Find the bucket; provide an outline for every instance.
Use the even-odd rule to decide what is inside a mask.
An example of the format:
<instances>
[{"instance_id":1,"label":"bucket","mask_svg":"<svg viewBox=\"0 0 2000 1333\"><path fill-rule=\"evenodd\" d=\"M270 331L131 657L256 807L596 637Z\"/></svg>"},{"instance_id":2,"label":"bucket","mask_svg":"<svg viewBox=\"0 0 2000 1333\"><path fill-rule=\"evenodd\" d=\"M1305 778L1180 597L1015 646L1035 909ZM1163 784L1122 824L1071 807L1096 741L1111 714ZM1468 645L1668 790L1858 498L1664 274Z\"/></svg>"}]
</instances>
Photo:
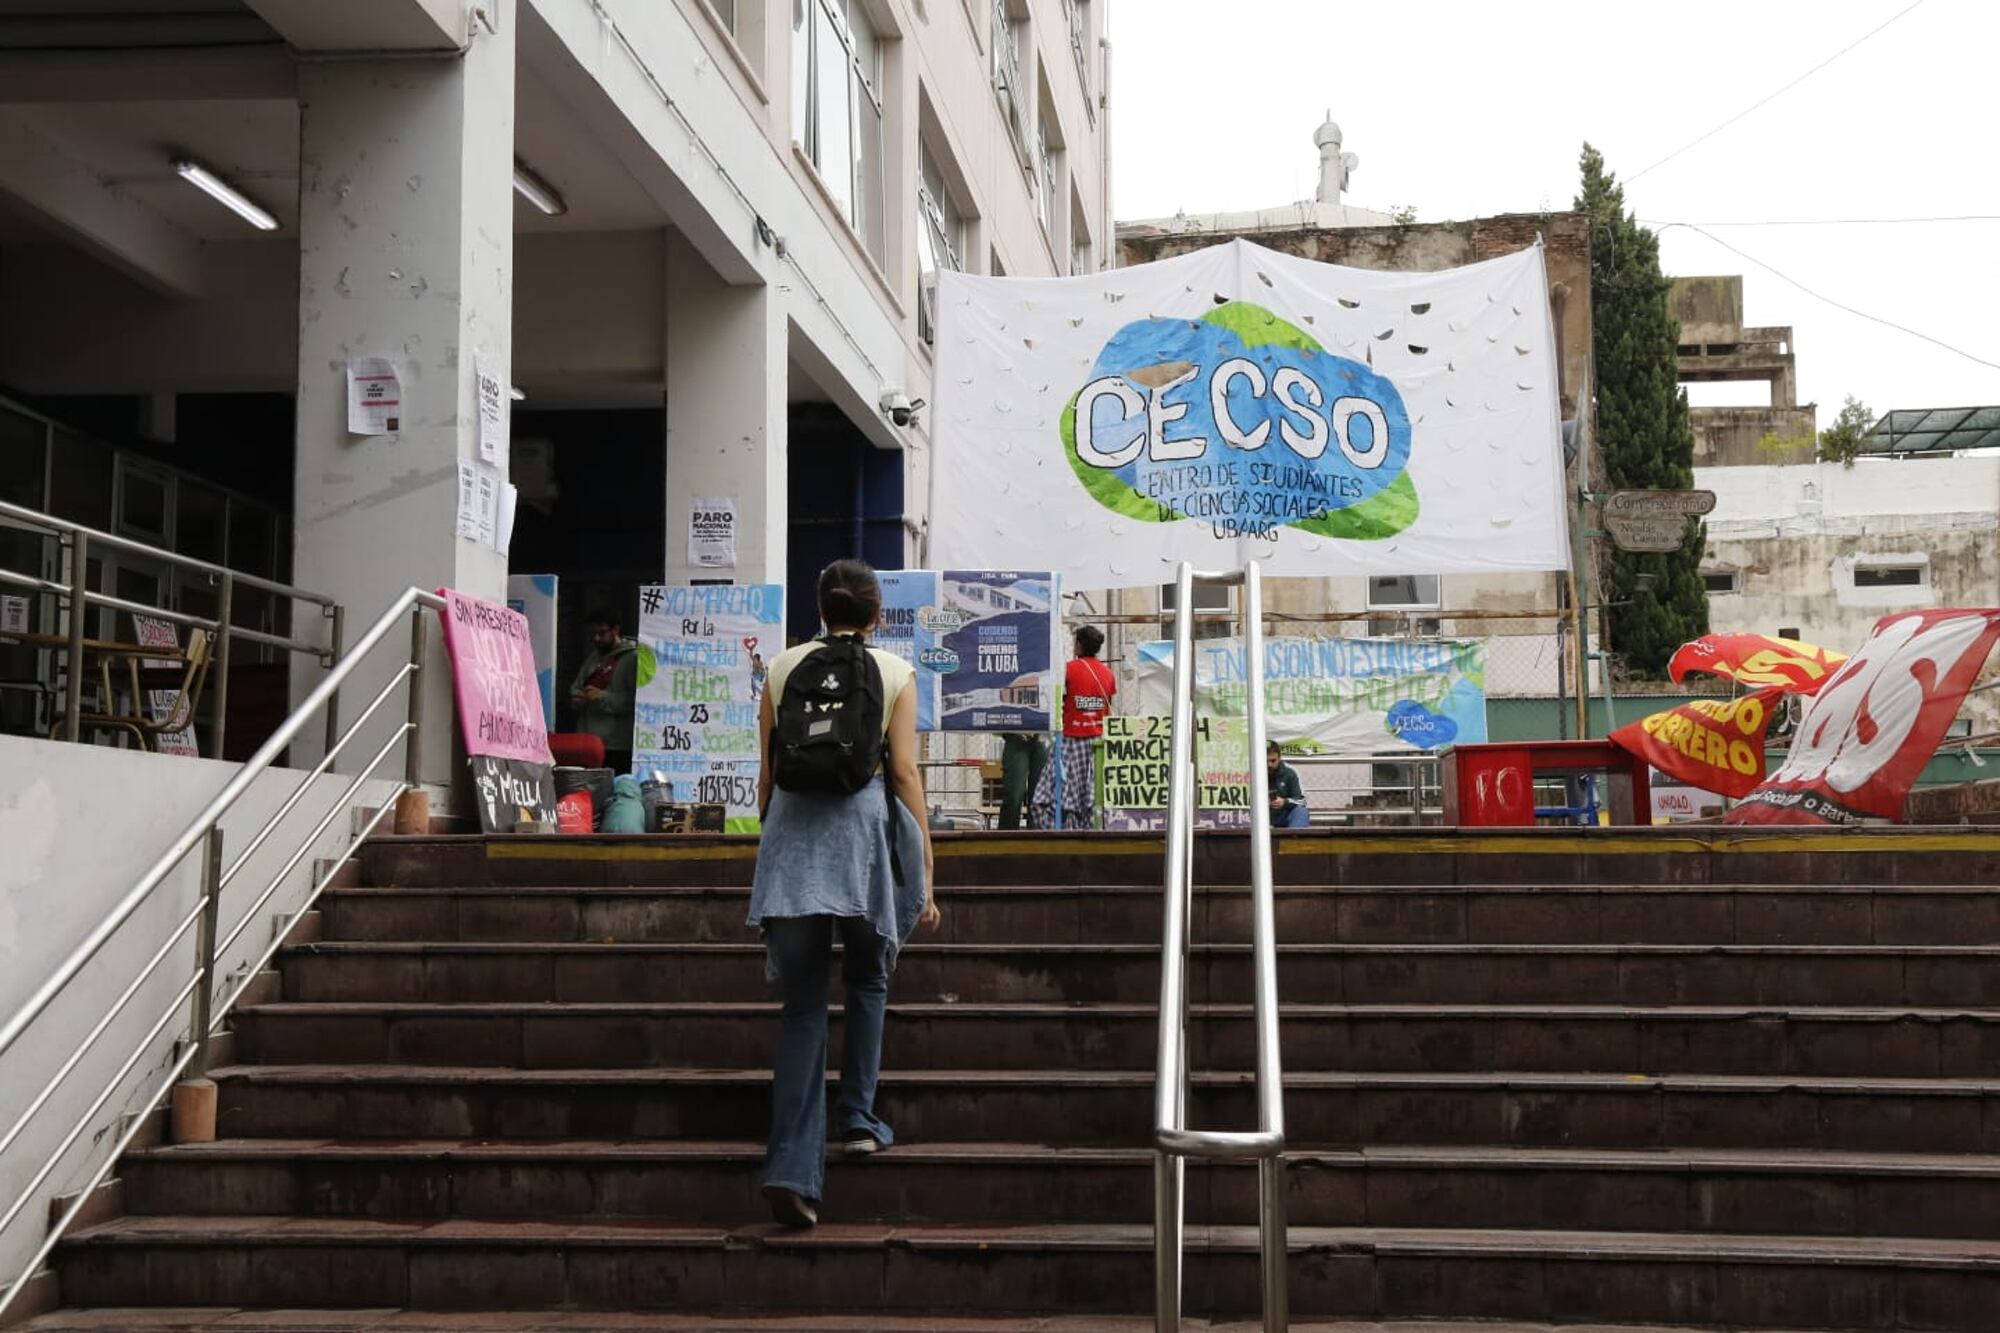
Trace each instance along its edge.
<instances>
[{"instance_id":1,"label":"bucket","mask_svg":"<svg viewBox=\"0 0 2000 1333\"><path fill-rule=\"evenodd\" d=\"M593 794L590 774L599 770L559 765L553 770L558 832L564 834L587 834L593 831L597 806Z\"/></svg>"}]
</instances>

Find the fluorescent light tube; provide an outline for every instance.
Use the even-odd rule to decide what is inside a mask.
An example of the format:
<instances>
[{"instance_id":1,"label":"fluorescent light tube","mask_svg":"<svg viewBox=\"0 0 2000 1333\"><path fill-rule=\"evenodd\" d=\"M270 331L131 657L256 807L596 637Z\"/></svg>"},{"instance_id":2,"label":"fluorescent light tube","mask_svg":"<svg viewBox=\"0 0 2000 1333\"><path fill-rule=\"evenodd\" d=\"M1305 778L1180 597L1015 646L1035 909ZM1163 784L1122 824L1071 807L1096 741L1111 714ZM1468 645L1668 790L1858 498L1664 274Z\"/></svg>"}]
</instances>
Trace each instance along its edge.
<instances>
[{"instance_id":1,"label":"fluorescent light tube","mask_svg":"<svg viewBox=\"0 0 2000 1333\"><path fill-rule=\"evenodd\" d=\"M172 166L176 173L258 229L264 231L277 231L279 224L275 216L251 200L227 182L191 158L179 157L172 160Z\"/></svg>"},{"instance_id":2,"label":"fluorescent light tube","mask_svg":"<svg viewBox=\"0 0 2000 1333\"><path fill-rule=\"evenodd\" d=\"M567 212L567 205L562 196L529 168L517 161L514 168L513 183L515 190L533 206L545 215L558 216Z\"/></svg>"}]
</instances>

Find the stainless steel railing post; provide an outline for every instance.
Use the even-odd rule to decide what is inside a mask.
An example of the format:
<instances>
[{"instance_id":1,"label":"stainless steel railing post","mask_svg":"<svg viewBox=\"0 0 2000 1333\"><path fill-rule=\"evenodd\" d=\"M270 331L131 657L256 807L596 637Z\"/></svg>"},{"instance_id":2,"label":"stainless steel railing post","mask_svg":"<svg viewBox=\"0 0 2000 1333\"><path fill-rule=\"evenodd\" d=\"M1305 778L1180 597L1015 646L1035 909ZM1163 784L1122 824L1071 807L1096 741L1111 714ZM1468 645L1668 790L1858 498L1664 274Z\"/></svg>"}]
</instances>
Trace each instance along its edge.
<instances>
[{"instance_id":1,"label":"stainless steel railing post","mask_svg":"<svg viewBox=\"0 0 2000 1333\"><path fill-rule=\"evenodd\" d=\"M225 572L219 577L217 597L217 628L211 663L216 680L213 696L214 720L212 731L212 759L226 759L227 714L229 698L235 579L233 573Z\"/></svg>"},{"instance_id":2,"label":"stainless steel railing post","mask_svg":"<svg viewBox=\"0 0 2000 1333\"><path fill-rule=\"evenodd\" d=\"M77 530L71 537L71 564L68 597L69 620L66 664L67 676L65 699L65 736L72 745L80 740L85 629L87 620L88 536Z\"/></svg>"},{"instance_id":3,"label":"stainless steel railing post","mask_svg":"<svg viewBox=\"0 0 2000 1333\"><path fill-rule=\"evenodd\" d=\"M329 670L340 661L343 644L344 622L344 609L336 604L326 608L326 614L329 621L329 648L325 661ZM339 734L339 697L337 691L327 702L325 721L325 746L329 751L336 745Z\"/></svg>"},{"instance_id":4,"label":"stainless steel railing post","mask_svg":"<svg viewBox=\"0 0 2000 1333\"><path fill-rule=\"evenodd\" d=\"M1177 1333L1180 1326L1185 1230L1183 1210L1186 1157L1259 1162L1260 1273L1265 1333L1282 1333L1288 1326L1283 1090L1276 974L1276 932L1265 741L1261 571L1254 561L1242 573L1198 574L1185 562L1177 572L1168 810L1165 852L1155 1143L1156 1328L1162 1333ZM1186 1128L1191 1074L1187 1056L1187 974L1191 946L1197 777L1194 760L1193 584L1199 580L1243 586L1245 677L1251 808L1250 853L1256 1042L1257 1129L1252 1132L1192 1131Z\"/></svg>"},{"instance_id":5,"label":"stainless steel railing post","mask_svg":"<svg viewBox=\"0 0 2000 1333\"><path fill-rule=\"evenodd\" d=\"M422 783L424 692L426 686L424 665L428 641L425 608L419 605L412 609L411 636L409 661L411 669L406 687L408 691L407 718L409 730L405 738L405 783L414 790Z\"/></svg>"},{"instance_id":6,"label":"stainless steel railing post","mask_svg":"<svg viewBox=\"0 0 2000 1333\"><path fill-rule=\"evenodd\" d=\"M191 1065L195 1077L205 1076L209 1068L209 1048L215 988L214 978L223 860L223 833L218 822L207 830L202 864L200 914L196 928L196 973L192 998L192 1020L191 1033L196 1052Z\"/></svg>"}]
</instances>

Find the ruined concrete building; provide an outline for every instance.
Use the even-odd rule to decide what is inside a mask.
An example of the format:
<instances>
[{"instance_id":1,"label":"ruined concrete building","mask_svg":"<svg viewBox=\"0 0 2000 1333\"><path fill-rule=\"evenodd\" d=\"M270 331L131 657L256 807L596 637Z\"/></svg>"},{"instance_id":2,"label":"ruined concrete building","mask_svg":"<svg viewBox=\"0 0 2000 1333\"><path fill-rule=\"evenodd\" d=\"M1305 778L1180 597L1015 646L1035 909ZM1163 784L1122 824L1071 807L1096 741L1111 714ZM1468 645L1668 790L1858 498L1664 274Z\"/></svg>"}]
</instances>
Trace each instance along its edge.
<instances>
[{"instance_id":1,"label":"ruined concrete building","mask_svg":"<svg viewBox=\"0 0 2000 1333\"><path fill-rule=\"evenodd\" d=\"M1671 309L1681 325L1678 350L1678 376L1680 383L1767 383L1770 402L1761 406L1694 406L1690 412L1695 438L1694 460L1697 466L1731 466L1810 462L1816 433L1816 404L1798 404L1793 330L1788 326L1745 326L1743 316L1743 288L1741 275L1677 278L1672 286Z\"/></svg>"}]
</instances>

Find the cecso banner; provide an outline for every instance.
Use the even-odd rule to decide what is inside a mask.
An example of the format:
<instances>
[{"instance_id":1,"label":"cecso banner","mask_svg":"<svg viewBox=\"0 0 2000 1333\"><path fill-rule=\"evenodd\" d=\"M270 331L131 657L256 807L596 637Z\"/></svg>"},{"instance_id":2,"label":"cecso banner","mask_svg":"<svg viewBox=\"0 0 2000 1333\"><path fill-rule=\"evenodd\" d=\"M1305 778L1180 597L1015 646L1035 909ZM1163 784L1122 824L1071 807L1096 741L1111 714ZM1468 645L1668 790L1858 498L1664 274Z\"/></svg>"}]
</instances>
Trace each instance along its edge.
<instances>
[{"instance_id":1,"label":"cecso banner","mask_svg":"<svg viewBox=\"0 0 2000 1333\"><path fill-rule=\"evenodd\" d=\"M1484 645L1479 641L1275 638L1265 640L1266 734L1293 752L1360 757L1413 750L1432 751L1454 743L1478 743L1487 740ZM1195 644L1196 704L1201 714L1227 718L1246 714L1245 652L1240 640L1212 640ZM1173 644L1163 640L1138 644L1138 707L1143 713L1169 713L1172 699Z\"/></svg>"},{"instance_id":2,"label":"cecso banner","mask_svg":"<svg viewBox=\"0 0 2000 1333\"><path fill-rule=\"evenodd\" d=\"M1568 564L1555 352L1541 247L1443 273L1377 272L1324 265L1237 240L1167 261L1072 278L1022 279L942 273L932 428L937 454L931 564L945 568L1054 567L1071 589L1161 585L1181 558L1209 568L1259 559L1275 575L1458 573L1553 570Z\"/></svg>"},{"instance_id":3,"label":"cecso banner","mask_svg":"<svg viewBox=\"0 0 2000 1333\"><path fill-rule=\"evenodd\" d=\"M1732 824L1838 824L1868 818L1899 819L1908 793L1944 737L2000 634L2000 609L1955 609L1904 613L1883 617L1860 652L1845 662L1807 704L1785 762L1724 819Z\"/></svg>"}]
</instances>

